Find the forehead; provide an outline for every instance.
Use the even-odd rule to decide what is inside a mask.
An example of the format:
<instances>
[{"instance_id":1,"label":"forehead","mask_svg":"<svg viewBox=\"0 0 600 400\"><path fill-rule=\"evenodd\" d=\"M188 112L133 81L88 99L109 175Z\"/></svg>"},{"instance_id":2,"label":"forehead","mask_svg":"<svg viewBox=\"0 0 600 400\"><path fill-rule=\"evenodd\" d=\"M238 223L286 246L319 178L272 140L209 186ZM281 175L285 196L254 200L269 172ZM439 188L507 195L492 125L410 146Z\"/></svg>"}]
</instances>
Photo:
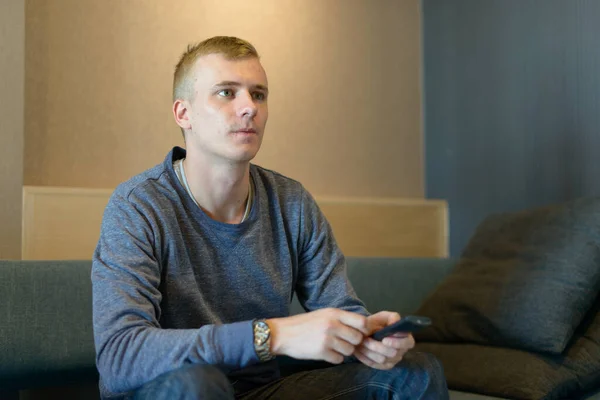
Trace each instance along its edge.
<instances>
[{"instance_id":1,"label":"forehead","mask_svg":"<svg viewBox=\"0 0 600 400\"><path fill-rule=\"evenodd\" d=\"M211 86L223 81L231 81L250 86L255 85L260 85L267 86L267 79L266 74L258 58L254 57L250 57L236 60L230 60L226 58L221 54L210 54L197 59L193 72L195 85L206 86Z\"/></svg>"}]
</instances>

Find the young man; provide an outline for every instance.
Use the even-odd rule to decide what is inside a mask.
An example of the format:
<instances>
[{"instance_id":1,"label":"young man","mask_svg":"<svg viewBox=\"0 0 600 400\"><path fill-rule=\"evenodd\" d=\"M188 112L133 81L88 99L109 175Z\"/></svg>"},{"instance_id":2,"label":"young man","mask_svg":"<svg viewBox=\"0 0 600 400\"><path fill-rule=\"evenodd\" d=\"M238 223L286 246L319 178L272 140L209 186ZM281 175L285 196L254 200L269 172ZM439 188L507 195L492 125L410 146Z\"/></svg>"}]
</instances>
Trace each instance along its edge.
<instances>
[{"instance_id":1,"label":"young man","mask_svg":"<svg viewBox=\"0 0 600 400\"><path fill-rule=\"evenodd\" d=\"M329 225L311 195L298 182L250 163L260 148L267 119L268 81L253 45L234 37L214 37L188 49L177 65L174 80L173 116L185 135L186 151L175 146L164 162L118 186L105 210L101 234L93 259L94 331L102 398L195 399L332 399L398 398L407 399L445 399L448 395L441 366L432 356L408 351L415 345L412 336L399 334L379 342L368 337L372 332L400 319L398 313L383 311L371 316L356 296L346 276L345 261ZM298 359L323 361L335 366L307 371L283 377L278 366L278 354ZM290 302L294 292L309 313L290 317Z\"/></svg>"}]
</instances>

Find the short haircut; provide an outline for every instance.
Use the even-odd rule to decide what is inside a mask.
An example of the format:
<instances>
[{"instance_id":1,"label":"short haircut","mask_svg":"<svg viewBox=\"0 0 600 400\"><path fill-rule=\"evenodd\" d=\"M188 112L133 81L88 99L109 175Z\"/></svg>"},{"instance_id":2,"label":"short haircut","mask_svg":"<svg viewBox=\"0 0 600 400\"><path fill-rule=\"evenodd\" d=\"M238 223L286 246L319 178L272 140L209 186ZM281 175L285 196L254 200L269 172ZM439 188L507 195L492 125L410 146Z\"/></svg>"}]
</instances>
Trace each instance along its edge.
<instances>
[{"instance_id":1,"label":"short haircut","mask_svg":"<svg viewBox=\"0 0 600 400\"><path fill-rule=\"evenodd\" d=\"M193 68L198 58L210 54L221 54L230 60L235 60L253 57L259 58L258 52L252 44L240 38L229 36L215 36L194 45L189 45L186 52L185 50L175 68L173 84L173 101L180 99L191 101L193 98L193 86L190 80L190 72Z\"/></svg>"}]
</instances>

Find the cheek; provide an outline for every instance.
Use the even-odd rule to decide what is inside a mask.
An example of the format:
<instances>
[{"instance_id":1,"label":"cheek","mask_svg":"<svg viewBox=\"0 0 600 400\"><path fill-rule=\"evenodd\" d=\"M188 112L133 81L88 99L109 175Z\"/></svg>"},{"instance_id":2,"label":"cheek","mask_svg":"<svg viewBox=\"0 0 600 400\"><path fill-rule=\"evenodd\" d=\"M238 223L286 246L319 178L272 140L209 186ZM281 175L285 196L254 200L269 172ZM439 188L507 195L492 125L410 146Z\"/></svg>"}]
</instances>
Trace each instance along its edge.
<instances>
[{"instance_id":1,"label":"cheek","mask_svg":"<svg viewBox=\"0 0 600 400\"><path fill-rule=\"evenodd\" d=\"M219 104L214 104L205 108L205 121L201 121L206 125L219 126L227 126L229 119L227 108L226 106Z\"/></svg>"},{"instance_id":2,"label":"cheek","mask_svg":"<svg viewBox=\"0 0 600 400\"><path fill-rule=\"evenodd\" d=\"M208 102L204 105L203 109L204 108L206 114L212 116L218 116L222 111L223 105L217 102Z\"/></svg>"},{"instance_id":3,"label":"cheek","mask_svg":"<svg viewBox=\"0 0 600 400\"><path fill-rule=\"evenodd\" d=\"M266 122L268 118L268 108L265 106L264 110L260 114L261 118L263 122L263 123L267 123Z\"/></svg>"}]
</instances>

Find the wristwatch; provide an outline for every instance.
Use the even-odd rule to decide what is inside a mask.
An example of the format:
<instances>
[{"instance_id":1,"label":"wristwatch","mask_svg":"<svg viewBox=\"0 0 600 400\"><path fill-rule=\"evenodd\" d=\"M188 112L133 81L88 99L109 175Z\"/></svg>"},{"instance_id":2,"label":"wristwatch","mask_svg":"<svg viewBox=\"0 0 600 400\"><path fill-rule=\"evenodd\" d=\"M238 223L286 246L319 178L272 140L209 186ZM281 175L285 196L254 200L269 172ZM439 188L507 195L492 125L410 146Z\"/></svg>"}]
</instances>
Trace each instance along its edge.
<instances>
[{"instance_id":1,"label":"wristwatch","mask_svg":"<svg viewBox=\"0 0 600 400\"><path fill-rule=\"evenodd\" d=\"M264 319L253 320L253 341L255 350L258 357L261 362L269 361L275 357L271 352L270 348L271 340L271 333L270 329L268 325Z\"/></svg>"}]
</instances>

